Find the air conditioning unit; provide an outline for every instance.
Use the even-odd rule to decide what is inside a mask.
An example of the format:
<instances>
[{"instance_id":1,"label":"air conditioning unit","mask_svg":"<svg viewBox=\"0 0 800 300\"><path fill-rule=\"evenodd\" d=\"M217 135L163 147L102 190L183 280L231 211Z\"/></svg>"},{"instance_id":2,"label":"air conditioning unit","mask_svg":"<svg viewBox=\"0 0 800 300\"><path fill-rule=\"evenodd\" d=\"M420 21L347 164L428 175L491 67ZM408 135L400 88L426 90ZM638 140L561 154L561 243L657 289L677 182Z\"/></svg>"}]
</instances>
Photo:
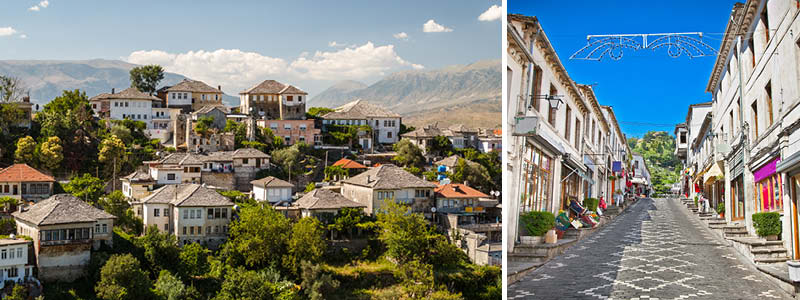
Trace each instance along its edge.
<instances>
[{"instance_id":1,"label":"air conditioning unit","mask_svg":"<svg viewBox=\"0 0 800 300\"><path fill-rule=\"evenodd\" d=\"M538 126L538 117L534 116L519 116L515 118L515 126L512 135L517 136L531 136L536 134L536 130Z\"/></svg>"}]
</instances>

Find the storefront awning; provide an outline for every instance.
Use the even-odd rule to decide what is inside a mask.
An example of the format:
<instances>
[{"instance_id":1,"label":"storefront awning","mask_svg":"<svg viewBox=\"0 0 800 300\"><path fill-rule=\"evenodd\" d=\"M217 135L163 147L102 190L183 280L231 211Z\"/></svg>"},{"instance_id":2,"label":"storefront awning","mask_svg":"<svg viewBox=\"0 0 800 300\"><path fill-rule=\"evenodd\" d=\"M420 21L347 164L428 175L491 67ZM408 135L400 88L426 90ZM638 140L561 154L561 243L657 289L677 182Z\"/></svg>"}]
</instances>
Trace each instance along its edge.
<instances>
[{"instance_id":1,"label":"storefront awning","mask_svg":"<svg viewBox=\"0 0 800 300\"><path fill-rule=\"evenodd\" d=\"M636 184L647 184L647 182L645 178L641 177L636 177L632 179L631 178L631 183Z\"/></svg>"},{"instance_id":2,"label":"storefront awning","mask_svg":"<svg viewBox=\"0 0 800 300\"><path fill-rule=\"evenodd\" d=\"M707 184L712 183L716 180L717 176L723 175L723 173L718 163L712 163L712 165L709 169L703 176L703 181Z\"/></svg>"},{"instance_id":3,"label":"storefront awning","mask_svg":"<svg viewBox=\"0 0 800 300\"><path fill-rule=\"evenodd\" d=\"M588 170L584 164L579 162L571 154L565 153L563 161L563 165L570 169L570 173L576 174L584 180L589 181L590 184L595 184L594 180L589 176L587 174L587 170ZM564 178L568 177L567 174L563 174Z\"/></svg>"},{"instance_id":4,"label":"storefront awning","mask_svg":"<svg viewBox=\"0 0 800 300\"><path fill-rule=\"evenodd\" d=\"M800 152L796 152L784 160L780 161L776 166L776 172L785 173L791 176L795 175L800 172Z\"/></svg>"}]
</instances>

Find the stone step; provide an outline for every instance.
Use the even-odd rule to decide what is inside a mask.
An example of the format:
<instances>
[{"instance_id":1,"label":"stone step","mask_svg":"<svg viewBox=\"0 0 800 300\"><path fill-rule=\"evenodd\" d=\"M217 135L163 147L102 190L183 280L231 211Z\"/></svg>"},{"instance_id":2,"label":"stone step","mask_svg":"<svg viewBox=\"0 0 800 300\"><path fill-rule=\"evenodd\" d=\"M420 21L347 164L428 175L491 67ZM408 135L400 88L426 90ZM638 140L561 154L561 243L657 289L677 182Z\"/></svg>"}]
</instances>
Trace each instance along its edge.
<instances>
[{"instance_id":1,"label":"stone step","mask_svg":"<svg viewBox=\"0 0 800 300\"><path fill-rule=\"evenodd\" d=\"M513 253L522 254L533 254L542 255L546 256L548 252L548 248L537 247L539 244L532 245L528 244L518 244L516 245L515 245Z\"/></svg>"},{"instance_id":2,"label":"stone step","mask_svg":"<svg viewBox=\"0 0 800 300\"><path fill-rule=\"evenodd\" d=\"M754 258L756 259L779 258L783 258L787 257L787 253L786 249L766 249L760 248L762 249L752 249L751 252Z\"/></svg>"},{"instance_id":3,"label":"stone step","mask_svg":"<svg viewBox=\"0 0 800 300\"><path fill-rule=\"evenodd\" d=\"M722 229L726 226L723 222L723 224L709 224L708 227L712 229Z\"/></svg>"},{"instance_id":4,"label":"stone step","mask_svg":"<svg viewBox=\"0 0 800 300\"><path fill-rule=\"evenodd\" d=\"M727 226L727 222L723 219L709 219L711 220L706 221L708 225L720 225Z\"/></svg>"},{"instance_id":5,"label":"stone step","mask_svg":"<svg viewBox=\"0 0 800 300\"><path fill-rule=\"evenodd\" d=\"M521 262L538 263L542 263L546 262L549 258L545 255L536 254L530 253L508 253L507 258L508 262Z\"/></svg>"},{"instance_id":6,"label":"stone step","mask_svg":"<svg viewBox=\"0 0 800 300\"><path fill-rule=\"evenodd\" d=\"M728 225L723 228L726 233L730 232L732 233L747 232L747 230L744 226L738 225Z\"/></svg>"},{"instance_id":7,"label":"stone step","mask_svg":"<svg viewBox=\"0 0 800 300\"><path fill-rule=\"evenodd\" d=\"M757 257L753 259L756 264L769 264L782 263L788 260L788 257L784 256L782 257L778 257L760 258Z\"/></svg>"},{"instance_id":8,"label":"stone step","mask_svg":"<svg viewBox=\"0 0 800 300\"><path fill-rule=\"evenodd\" d=\"M725 232L723 233L725 238L743 237L749 237L749 235L747 232L741 233L733 233Z\"/></svg>"}]
</instances>

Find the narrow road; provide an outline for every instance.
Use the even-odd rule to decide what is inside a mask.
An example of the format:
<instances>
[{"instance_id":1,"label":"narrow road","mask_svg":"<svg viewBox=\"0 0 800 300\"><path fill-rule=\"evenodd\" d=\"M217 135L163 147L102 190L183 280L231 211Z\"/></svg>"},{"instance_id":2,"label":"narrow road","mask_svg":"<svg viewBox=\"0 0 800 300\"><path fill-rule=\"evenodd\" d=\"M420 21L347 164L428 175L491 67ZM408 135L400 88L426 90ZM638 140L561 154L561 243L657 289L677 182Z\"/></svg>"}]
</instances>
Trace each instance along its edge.
<instances>
[{"instance_id":1,"label":"narrow road","mask_svg":"<svg viewBox=\"0 0 800 300\"><path fill-rule=\"evenodd\" d=\"M642 199L597 232L575 244L563 254L550 261L508 288L508 299L792 299L764 275L737 255L734 249L716 238L703 222L690 215L678 199Z\"/></svg>"}]
</instances>

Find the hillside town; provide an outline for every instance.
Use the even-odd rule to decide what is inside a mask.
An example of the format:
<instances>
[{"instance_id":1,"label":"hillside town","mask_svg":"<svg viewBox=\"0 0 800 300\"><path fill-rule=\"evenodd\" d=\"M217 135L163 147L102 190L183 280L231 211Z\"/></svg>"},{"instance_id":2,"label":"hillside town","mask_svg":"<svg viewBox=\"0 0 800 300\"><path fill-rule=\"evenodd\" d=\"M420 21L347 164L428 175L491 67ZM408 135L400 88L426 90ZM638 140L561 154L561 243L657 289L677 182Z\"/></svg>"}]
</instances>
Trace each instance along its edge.
<instances>
[{"instance_id":1,"label":"hillside town","mask_svg":"<svg viewBox=\"0 0 800 300\"><path fill-rule=\"evenodd\" d=\"M75 293L103 299L133 299L146 296L151 287L128 273L145 273L144 281L171 281L187 289L178 299L219 299L225 291L243 283L233 274L241 272L252 278L259 272L273 272L283 279L265 283L282 295L325 295L340 286L339 294L367 286L330 270L391 262L423 267L433 261L447 268L485 277L484 283L460 294L466 298L493 299L485 289L499 289L502 246L500 164L501 130L435 123L416 128L404 124L402 115L359 98L339 107L310 107L307 91L269 78L239 93L240 105L232 108L222 104L223 88L188 78L172 86L158 86L164 72L159 65L147 65L131 69L131 87L120 86L95 96L68 90L37 111L24 93L4 94L0 178L0 199L4 204L0 245L0 287L6 296L21 285L30 296L60 297ZM118 276L132 282L126 288L106 280L109 264L119 265ZM4 76L5 90L24 91L24 87L11 76ZM108 297L116 287L135 297ZM407 277L414 286L424 279ZM252 271L254 267L269 267L264 271ZM77 283L90 292L69 285Z\"/></svg>"},{"instance_id":2,"label":"hillside town","mask_svg":"<svg viewBox=\"0 0 800 300\"><path fill-rule=\"evenodd\" d=\"M510 208L508 249L509 298L692 299L793 299L800 295L800 251L797 203L798 145L798 65L800 49L793 31L800 29L798 1L751 0L733 4L721 36L705 91L711 98L688 105L672 133L651 131L634 142L641 143L667 137L675 140L657 144L666 160L677 159L660 178L648 178L658 158L637 155L621 133L612 109L598 104L591 85L577 84L568 74L537 17L513 14L508 15L508 44L509 112L507 136L512 143L504 146L511 163L503 168L513 180L504 183L505 189L514 194L506 207ZM670 185L665 187L647 186L657 180ZM636 190L640 183L652 193ZM673 41L685 33L669 34ZM597 214L596 222L583 216ZM600 198L600 206L589 199ZM727 16L728 11L714 12ZM574 285L562 284L569 279Z\"/></svg>"}]
</instances>

